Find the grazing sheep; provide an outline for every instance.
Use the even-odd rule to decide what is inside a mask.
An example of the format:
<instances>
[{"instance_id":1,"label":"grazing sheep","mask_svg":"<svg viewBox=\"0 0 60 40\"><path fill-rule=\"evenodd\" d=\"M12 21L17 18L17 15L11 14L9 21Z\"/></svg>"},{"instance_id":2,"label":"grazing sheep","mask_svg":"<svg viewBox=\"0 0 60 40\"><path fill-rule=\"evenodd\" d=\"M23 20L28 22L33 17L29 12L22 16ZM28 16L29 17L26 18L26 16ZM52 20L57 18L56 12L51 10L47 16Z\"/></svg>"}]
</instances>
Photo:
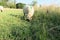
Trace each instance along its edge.
<instances>
[{"instance_id":1,"label":"grazing sheep","mask_svg":"<svg viewBox=\"0 0 60 40\"><path fill-rule=\"evenodd\" d=\"M3 6L0 6L0 10L2 13L3 9Z\"/></svg>"},{"instance_id":2,"label":"grazing sheep","mask_svg":"<svg viewBox=\"0 0 60 40\"><path fill-rule=\"evenodd\" d=\"M31 19L32 21L32 17L34 13L34 9L33 6L26 5L26 7L25 5L23 9L24 15L24 17L25 19L30 21Z\"/></svg>"}]
</instances>

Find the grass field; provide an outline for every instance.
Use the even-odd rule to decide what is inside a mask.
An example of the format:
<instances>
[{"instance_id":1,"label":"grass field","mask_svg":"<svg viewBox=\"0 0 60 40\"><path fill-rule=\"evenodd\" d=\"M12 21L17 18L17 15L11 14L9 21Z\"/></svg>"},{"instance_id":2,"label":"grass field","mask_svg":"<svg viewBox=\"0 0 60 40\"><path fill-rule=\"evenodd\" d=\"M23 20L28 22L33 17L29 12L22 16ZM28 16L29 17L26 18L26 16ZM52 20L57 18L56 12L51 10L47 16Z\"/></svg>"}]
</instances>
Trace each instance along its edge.
<instances>
[{"instance_id":1,"label":"grass field","mask_svg":"<svg viewBox=\"0 0 60 40\"><path fill-rule=\"evenodd\" d=\"M16 31L18 35L18 32L23 33L19 31L21 30L22 32L25 28L28 28L29 24L30 26L29 22L28 22L24 20L23 20L22 16L23 18L23 14L22 9L10 9L6 8L2 11L4 12L0 12L0 40L12 40L14 38L11 36L13 38L9 39L9 35L12 35L11 32L12 29L13 33L13 34L17 35L14 33L14 31ZM25 30L29 31L27 29ZM21 29L19 29L20 27ZM22 29L22 28L23 28L24 29ZM22 34L22 36L23 36L23 35Z\"/></svg>"},{"instance_id":2,"label":"grass field","mask_svg":"<svg viewBox=\"0 0 60 40\"><path fill-rule=\"evenodd\" d=\"M20 25L20 22L22 25L22 22L26 23L24 22L26 21L22 20L23 14L22 9L7 9L7 8L2 11L4 12L0 12L0 22L1 26L8 26L9 27L11 25L15 25L13 24Z\"/></svg>"},{"instance_id":3,"label":"grass field","mask_svg":"<svg viewBox=\"0 0 60 40\"><path fill-rule=\"evenodd\" d=\"M48 13L46 8L41 8L37 11L35 11L35 13L31 22L29 22L23 19L23 10L21 9L13 9L5 8L3 12L0 12L0 40L60 40L60 10L59 12L60 9L59 8L55 10L55 9L50 8L48 11Z\"/></svg>"}]
</instances>

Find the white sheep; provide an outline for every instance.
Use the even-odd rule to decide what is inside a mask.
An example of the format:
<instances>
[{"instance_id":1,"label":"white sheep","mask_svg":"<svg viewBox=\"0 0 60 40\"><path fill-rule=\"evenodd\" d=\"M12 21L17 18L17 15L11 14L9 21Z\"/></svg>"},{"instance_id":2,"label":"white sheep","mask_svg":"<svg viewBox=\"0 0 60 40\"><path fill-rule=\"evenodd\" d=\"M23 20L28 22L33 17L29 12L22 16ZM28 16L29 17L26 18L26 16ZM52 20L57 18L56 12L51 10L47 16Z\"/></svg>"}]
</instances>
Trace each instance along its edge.
<instances>
[{"instance_id":1,"label":"white sheep","mask_svg":"<svg viewBox=\"0 0 60 40\"><path fill-rule=\"evenodd\" d=\"M0 10L2 13L3 9L3 6L0 6Z\"/></svg>"},{"instance_id":2,"label":"white sheep","mask_svg":"<svg viewBox=\"0 0 60 40\"><path fill-rule=\"evenodd\" d=\"M27 6L24 6L23 10L25 19L32 20L32 17L34 13L34 9L33 6L25 5Z\"/></svg>"}]
</instances>

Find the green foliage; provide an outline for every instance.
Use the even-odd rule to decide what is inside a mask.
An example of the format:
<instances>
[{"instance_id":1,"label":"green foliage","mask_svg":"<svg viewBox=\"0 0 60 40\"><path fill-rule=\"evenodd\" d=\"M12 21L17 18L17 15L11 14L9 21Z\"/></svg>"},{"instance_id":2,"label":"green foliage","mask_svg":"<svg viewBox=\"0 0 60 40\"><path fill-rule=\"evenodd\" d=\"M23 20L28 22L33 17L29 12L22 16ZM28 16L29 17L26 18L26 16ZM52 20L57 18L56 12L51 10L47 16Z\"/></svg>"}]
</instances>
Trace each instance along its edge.
<instances>
[{"instance_id":1,"label":"green foliage","mask_svg":"<svg viewBox=\"0 0 60 40\"><path fill-rule=\"evenodd\" d=\"M8 3L10 4L6 6L10 8L15 8L15 5L12 3Z\"/></svg>"},{"instance_id":2,"label":"green foliage","mask_svg":"<svg viewBox=\"0 0 60 40\"><path fill-rule=\"evenodd\" d=\"M0 2L0 5L2 5L2 2Z\"/></svg>"},{"instance_id":3,"label":"green foliage","mask_svg":"<svg viewBox=\"0 0 60 40\"><path fill-rule=\"evenodd\" d=\"M36 11L33 17L33 19L31 23L31 28L30 26L31 30L32 34L31 34L33 38L33 40L47 40L47 33L46 26L47 28L46 21L46 20L44 16L46 16L44 14L38 11Z\"/></svg>"},{"instance_id":4,"label":"green foliage","mask_svg":"<svg viewBox=\"0 0 60 40\"><path fill-rule=\"evenodd\" d=\"M21 8L22 9L23 8L25 4L21 3L17 3L16 6L16 8Z\"/></svg>"},{"instance_id":5,"label":"green foliage","mask_svg":"<svg viewBox=\"0 0 60 40\"><path fill-rule=\"evenodd\" d=\"M8 1L9 0L0 0L0 5L1 5L5 6Z\"/></svg>"},{"instance_id":6,"label":"green foliage","mask_svg":"<svg viewBox=\"0 0 60 40\"><path fill-rule=\"evenodd\" d=\"M47 22L46 21L47 25L47 29L48 37L50 40L60 40L60 20L59 22L60 18L59 19L60 15L60 14L55 12L53 12L51 13L46 16Z\"/></svg>"},{"instance_id":7,"label":"green foliage","mask_svg":"<svg viewBox=\"0 0 60 40\"><path fill-rule=\"evenodd\" d=\"M6 9L2 12L0 12L0 40L60 40L60 14L55 11L51 11L49 10L47 14L46 10L43 10L41 9L37 11L36 10L32 20L30 21L32 22L29 22L25 20L23 20L23 11L18 9L17 11L17 9L15 10L11 9L13 10L9 9L7 9L6 11Z\"/></svg>"},{"instance_id":8,"label":"green foliage","mask_svg":"<svg viewBox=\"0 0 60 40\"><path fill-rule=\"evenodd\" d=\"M5 7L12 8L16 8L15 1L16 0L12 1L14 0L0 0L0 5L4 6Z\"/></svg>"}]
</instances>

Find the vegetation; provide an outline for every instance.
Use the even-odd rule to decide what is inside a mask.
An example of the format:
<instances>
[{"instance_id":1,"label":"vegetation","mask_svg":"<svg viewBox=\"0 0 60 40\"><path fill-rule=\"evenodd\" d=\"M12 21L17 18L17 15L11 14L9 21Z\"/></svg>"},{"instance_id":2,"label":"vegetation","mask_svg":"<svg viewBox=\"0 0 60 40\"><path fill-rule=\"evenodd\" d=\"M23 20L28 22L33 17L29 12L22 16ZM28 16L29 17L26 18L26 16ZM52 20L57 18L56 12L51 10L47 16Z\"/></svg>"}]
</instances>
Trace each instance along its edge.
<instances>
[{"instance_id":1,"label":"vegetation","mask_svg":"<svg viewBox=\"0 0 60 40\"><path fill-rule=\"evenodd\" d=\"M0 0L0 6L3 6L7 8L7 7L10 8L16 8L16 3L15 2L17 1L13 0Z\"/></svg>"},{"instance_id":2,"label":"vegetation","mask_svg":"<svg viewBox=\"0 0 60 40\"><path fill-rule=\"evenodd\" d=\"M35 11L35 13L31 22L29 22L23 19L23 13L22 9L11 9L5 8L3 12L0 12L0 40L60 40L60 12L57 10L60 10L58 7L56 10L49 9L47 13L47 10L42 8L41 8L37 11Z\"/></svg>"},{"instance_id":3,"label":"vegetation","mask_svg":"<svg viewBox=\"0 0 60 40\"><path fill-rule=\"evenodd\" d=\"M6 8L21 8L21 10L24 6L25 5L27 4L21 3L16 3L16 0L0 0L0 7L1 5L4 6ZM38 2L33 0L31 4L29 5L36 5L37 3Z\"/></svg>"},{"instance_id":4,"label":"vegetation","mask_svg":"<svg viewBox=\"0 0 60 40\"><path fill-rule=\"evenodd\" d=\"M16 8L24 9L22 8L26 5L22 3L17 3L16 6Z\"/></svg>"},{"instance_id":5,"label":"vegetation","mask_svg":"<svg viewBox=\"0 0 60 40\"><path fill-rule=\"evenodd\" d=\"M23 14L22 11L23 10L17 9L19 10L13 9L4 9L4 12L0 12L0 40L23 40L23 39L28 37L29 35L29 30L30 32L29 27L30 23L22 19Z\"/></svg>"},{"instance_id":6,"label":"vegetation","mask_svg":"<svg viewBox=\"0 0 60 40\"><path fill-rule=\"evenodd\" d=\"M8 1L9 0L0 0L0 5L5 6Z\"/></svg>"},{"instance_id":7,"label":"vegetation","mask_svg":"<svg viewBox=\"0 0 60 40\"><path fill-rule=\"evenodd\" d=\"M58 7L51 6L49 7L44 7L46 6L38 8L35 6L34 7L35 11L36 10L34 14L33 19L29 22L25 20L24 21L23 14L24 16L22 9L8 9L11 8L16 8L15 1L17 0L15 0L12 2L8 0L0 0L0 5L5 6L3 7L7 7L9 8L4 8L3 12L0 12L0 40L60 40L60 8ZM25 4L18 3L17 6L17 8L22 8ZM35 1L34 0L32 4L34 5L38 2ZM21 5L21 6L20 7L20 5ZM38 11L38 9L39 9L39 10Z\"/></svg>"}]
</instances>

